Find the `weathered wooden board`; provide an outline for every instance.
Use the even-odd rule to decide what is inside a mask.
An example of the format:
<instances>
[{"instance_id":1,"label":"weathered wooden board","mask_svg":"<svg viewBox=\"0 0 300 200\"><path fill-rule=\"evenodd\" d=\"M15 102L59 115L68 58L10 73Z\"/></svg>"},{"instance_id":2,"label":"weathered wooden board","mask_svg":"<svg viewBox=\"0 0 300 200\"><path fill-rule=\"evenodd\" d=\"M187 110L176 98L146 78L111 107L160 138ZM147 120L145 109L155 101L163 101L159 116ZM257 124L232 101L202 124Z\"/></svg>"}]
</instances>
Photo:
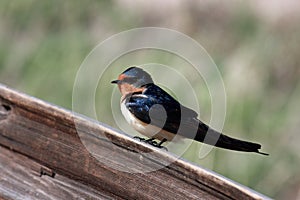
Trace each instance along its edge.
<instances>
[{"instance_id":1,"label":"weathered wooden board","mask_svg":"<svg viewBox=\"0 0 300 200\"><path fill-rule=\"evenodd\" d=\"M60 175L84 184L98 191L103 196L122 199L268 199L266 197L212 172L208 171L183 160L178 159L169 153L137 141L109 127L45 102L12 90L0 84L0 145L1 145L27 156L36 162L51 169ZM144 174L143 170L150 170L154 168L161 168ZM88 152L87 147L94 153Z\"/></svg>"},{"instance_id":2,"label":"weathered wooden board","mask_svg":"<svg viewBox=\"0 0 300 200\"><path fill-rule=\"evenodd\" d=\"M0 147L0 195L0 199L11 199L15 200L34 199L38 200L45 199L43 200L60 199L106 199L112 197L111 194L105 195L101 192L96 190L81 183L60 175L56 174L54 178L48 175L41 176L40 170L44 168L42 165L25 156L2 147ZM44 171L48 171L45 168Z\"/></svg>"}]
</instances>

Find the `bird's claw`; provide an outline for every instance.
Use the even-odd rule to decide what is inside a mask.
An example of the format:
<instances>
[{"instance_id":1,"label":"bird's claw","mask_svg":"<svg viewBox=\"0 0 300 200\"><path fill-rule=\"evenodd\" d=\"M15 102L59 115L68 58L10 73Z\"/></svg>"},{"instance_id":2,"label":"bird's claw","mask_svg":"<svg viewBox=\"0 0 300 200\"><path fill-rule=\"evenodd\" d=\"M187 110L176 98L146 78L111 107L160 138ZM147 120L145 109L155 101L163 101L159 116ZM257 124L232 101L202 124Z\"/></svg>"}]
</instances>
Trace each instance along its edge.
<instances>
[{"instance_id":1,"label":"bird's claw","mask_svg":"<svg viewBox=\"0 0 300 200\"><path fill-rule=\"evenodd\" d=\"M157 141L152 141L150 142L145 142L149 144L150 144L155 147L166 150L167 152L168 150L168 149L160 144L160 143L155 142Z\"/></svg>"},{"instance_id":2,"label":"bird's claw","mask_svg":"<svg viewBox=\"0 0 300 200\"><path fill-rule=\"evenodd\" d=\"M139 139L140 141L144 142L153 146L161 149L165 149L167 152L168 150L166 147L162 146L162 142L158 143L159 142L154 141L154 138L147 139L137 136L132 137L135 139Z\"/></svg>"},{"instance_id":3,"label":"bird's claw","mask_svg":"<svg viewBox=\"0 0 300 200\"><path fill-rule=\"evenodd\" d=\"M141 141L145 141L147 139L137 136L132 137L135 139L137 139Z\"/></svg>"}]
</instances>

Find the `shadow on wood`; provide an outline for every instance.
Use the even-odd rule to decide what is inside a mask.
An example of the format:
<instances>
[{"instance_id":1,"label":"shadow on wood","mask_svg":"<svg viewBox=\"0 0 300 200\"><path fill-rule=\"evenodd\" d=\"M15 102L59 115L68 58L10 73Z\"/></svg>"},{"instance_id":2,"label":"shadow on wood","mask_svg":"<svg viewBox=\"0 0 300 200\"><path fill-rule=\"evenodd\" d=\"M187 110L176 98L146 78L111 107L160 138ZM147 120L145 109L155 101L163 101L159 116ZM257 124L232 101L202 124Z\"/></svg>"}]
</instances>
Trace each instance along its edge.
<instances>
[{"instance_id":1,"label":"shadow on wood","mask_svg":"<svg viewBox=\"0 0 300 200\"><path fill-rule=\"evenodd\" d=\"M68 199L78 197L93 199L107 198L122 199L259 199L268 199L268 198L246 187L242 186L215 173L201 168L176 157L168 152L153 147L135 140L128 136L107 126L61 108L10 89L0 84L0 137L1 153L0 160L1 164L0 193L0 198L7 199L23 198L27 195L32 199L39 199L43 197L53 199ZM49 168L49 172L40 178L40 167ZM53 179L49 174L53 172L57 174ZM46 197L45 194L51 195Z\"/></svg>"}]
</instances>

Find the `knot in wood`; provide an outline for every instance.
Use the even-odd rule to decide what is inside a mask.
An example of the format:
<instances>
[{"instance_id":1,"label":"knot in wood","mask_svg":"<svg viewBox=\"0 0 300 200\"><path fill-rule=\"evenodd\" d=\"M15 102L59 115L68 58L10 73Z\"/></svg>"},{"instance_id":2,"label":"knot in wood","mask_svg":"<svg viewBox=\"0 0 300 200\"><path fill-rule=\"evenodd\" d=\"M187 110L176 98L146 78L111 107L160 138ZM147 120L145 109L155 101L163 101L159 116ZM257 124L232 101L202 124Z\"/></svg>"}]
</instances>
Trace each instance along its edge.
<instances>
[{"instance_id":1,"label":"knot in wood","mask_svg":"<svg viewBox=\"0 0 300 200\"><path fill-rule=\"evenodd\" d=\"M9 114L11 110L11 107L8 105L4 104L0 104L0 120L2 120L6 119Z\"/></svg>"}]
</instances>

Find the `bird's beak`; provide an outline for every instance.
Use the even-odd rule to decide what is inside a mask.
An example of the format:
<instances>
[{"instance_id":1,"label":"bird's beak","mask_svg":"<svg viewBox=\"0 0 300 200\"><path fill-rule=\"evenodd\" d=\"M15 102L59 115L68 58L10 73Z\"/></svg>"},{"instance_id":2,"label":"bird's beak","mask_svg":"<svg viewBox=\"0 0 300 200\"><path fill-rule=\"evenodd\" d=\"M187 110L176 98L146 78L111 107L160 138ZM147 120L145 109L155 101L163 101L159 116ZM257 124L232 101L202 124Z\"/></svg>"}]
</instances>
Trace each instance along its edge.
<instances>
[{"instance_id":1,"label":"bird's beak","mask_svg":"<svg viewBox=\"0 0 300 200\"><path fill-rule=\"evenodd\" d=\"M121 81L119 80L114 80L110 82L113 84L117 84Z\"/></svg>"}]
</instances>

